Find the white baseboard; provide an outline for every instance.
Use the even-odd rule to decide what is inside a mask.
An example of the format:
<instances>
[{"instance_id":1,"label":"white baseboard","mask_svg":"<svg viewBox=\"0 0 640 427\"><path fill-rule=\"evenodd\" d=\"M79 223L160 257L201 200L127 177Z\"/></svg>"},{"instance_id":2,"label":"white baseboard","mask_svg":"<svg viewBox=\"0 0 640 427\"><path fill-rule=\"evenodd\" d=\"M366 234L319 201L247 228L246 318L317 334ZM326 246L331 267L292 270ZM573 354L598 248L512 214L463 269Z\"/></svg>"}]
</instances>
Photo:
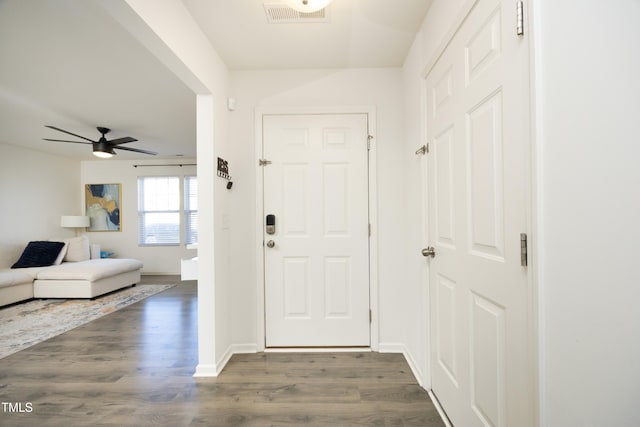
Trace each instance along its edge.
<instances>
[{"instance_id":1,"label":"white baseboard","mask_svg":"<svg viewBox=\"0 0 640 427\"><path fill-rule=\"evenodd\" d=\"M438 412L446 427L453 427L440 404L430 389L426 388L424 377L421 370L410 352L409 352L404 344L386 343L380 343L380 353L401 353L405 358L413 374L420 386L428 392L430 398Z\"/></svg>"},{"instance_id":2,"label":"white baseboard","mask_svg":"<svg viewBox=\"0 0 640 427\"><path fill-rule=\"evenodd\" d=\"M256 344L233 344L231 347L233 355L234 354L244 354L257 353L258 349Z\"/></svg>"},{"instance_id":3,"label":"white baseboard","mask_svg":"<svg viewBox=\"0 0 640 427\"><path fill-rule=\"evenodd\" d=\"M445 427L453 427L449 420L440 404L440 403L432 392L431 390L427 390L430 398L439 414L445 425Z\"/></svg>"},{"instance_id":4,"label":"white baseboard","mask_svg":"<svg viewBox=\"0 0 640 427\"><path fill-rule=\"evenodd\" d=\"M377 350L381 353L404 353L406 349L405 345L400 343L379 343L379 350Z\"/></svg>"},{"instance_id":5,"label":"white baseboard","mask_svg":"<svg viewBox=\"0 0 640 427\"><path fill-rule=\"evenodd\" d=\"M192 377L217 377L219 373L217 369L216 365L215 365L198 364L196 368L195 372Z\"/></svg>"},{"instance_id":6,"label":"white baseboard","mask_svg":"<svg viewBox=\"0 0 640 427\"><path fill-rule=\"evenodd\" d=\"M419 366L416 362L412 354L405 349L403 353L412 371L418 382L421 387L425 388L425 384L424 377L423 373Z\"/></svg>"},{"instance_id":7,"label":"white baseboard","mask_svg":"<svg viewBox=\"0 0 640 427\"><path fill-rule=\"evenodd\" d=\"M403 354L413 374L420 386L424 388L424 377L421 369L420 369L413 356L408 350L404 344L400 343L379 343L379 353L396 353Z\"/></svg>"},{"instance_id":8,"label":"white baseboard","mask_svg":"<svg viewBox=\"0 0 640 427\"><path fill-rule=\"evenodd\" d=\"M326 353L333 352L331 353L348 352L371 352L371 348L367 347L338 347L334 348L328 347L300 347L302 348L294 347L286 348L265 348L264 352L267 353Z\"/></svg>"},{"instance_id":9,"label":"white baseboard","mask_svg":"<svg viewBox=\"0 0 640 427\"><path fill-rule=\"evenodd\" d=\"M222 371L232 356L235 354L257 353L257 346L254 344L233 344L228 347L216 365L199 364L197 367L193 377L217 377Z\"/></svg>"},{"instance_id":10,"label":"white baseboard","mask_svg":"<svg viewBox=\"0 0 640 427\"><path fill-rule=\"evenodd\" d=\"M233 345L230 345L226 350L219 360L217 362L218 370L218 374L221 373L233 354Z\"/></svg>"},{"instance_id":11,"label":"white baseboard","mask_svg":"<svg viewBox=\"0 0 640 427\"><path fill-rule=\"evenodd\" d=\"M153 272L142 270L141 271L141 275L144 276L180 276L180 272L178 271L177 273L173 272Z\"/></svg>"}]
</instances>

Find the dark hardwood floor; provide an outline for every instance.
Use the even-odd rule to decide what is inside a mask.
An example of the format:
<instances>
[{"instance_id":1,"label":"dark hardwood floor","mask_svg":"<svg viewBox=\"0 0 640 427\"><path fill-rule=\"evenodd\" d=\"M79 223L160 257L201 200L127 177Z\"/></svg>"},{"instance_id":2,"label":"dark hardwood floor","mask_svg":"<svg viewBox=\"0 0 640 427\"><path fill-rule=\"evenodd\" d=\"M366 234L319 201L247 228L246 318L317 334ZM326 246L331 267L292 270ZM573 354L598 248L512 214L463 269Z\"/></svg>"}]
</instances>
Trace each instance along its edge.
<instances>
[{"instance_id":1,"label":"dark hardwood floor","mask_svg":"<svg viewBox=\"0 0 640 427\"><path fill-rule=\"evenodd\" d=\"M195 282L184 282L177 286L20 352L0 360L0 426L145 426L152 425L185 426L411 426L429 427L444 425L427 394L416 382L404 358L396 354L362 353L263 353L233 356L220 377L194 379L192 375L197 363L197 311ZM176 282L176 277L144 276L143 283Z\"/></svg>"}]
</instances>

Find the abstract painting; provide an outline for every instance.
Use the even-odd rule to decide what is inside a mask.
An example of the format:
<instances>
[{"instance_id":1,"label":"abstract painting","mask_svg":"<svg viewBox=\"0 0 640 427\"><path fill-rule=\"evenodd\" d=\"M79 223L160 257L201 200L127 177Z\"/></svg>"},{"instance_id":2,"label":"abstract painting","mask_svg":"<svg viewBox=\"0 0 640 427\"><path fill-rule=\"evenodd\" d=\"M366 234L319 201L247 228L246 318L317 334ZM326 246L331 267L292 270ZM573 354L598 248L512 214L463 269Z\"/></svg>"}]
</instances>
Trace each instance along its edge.
<instances>
[{"instance_id":1,"label":"abstract painting","mask_svg":"<svg viewBox=\"0 0 640 427\"><path fill-rule=\"evenodd\" d=\"M122 231L121 219L121 184L85 184L85 210L86 214L90 219L90 225L86 231Z\"/></svg>"}]
</instances>

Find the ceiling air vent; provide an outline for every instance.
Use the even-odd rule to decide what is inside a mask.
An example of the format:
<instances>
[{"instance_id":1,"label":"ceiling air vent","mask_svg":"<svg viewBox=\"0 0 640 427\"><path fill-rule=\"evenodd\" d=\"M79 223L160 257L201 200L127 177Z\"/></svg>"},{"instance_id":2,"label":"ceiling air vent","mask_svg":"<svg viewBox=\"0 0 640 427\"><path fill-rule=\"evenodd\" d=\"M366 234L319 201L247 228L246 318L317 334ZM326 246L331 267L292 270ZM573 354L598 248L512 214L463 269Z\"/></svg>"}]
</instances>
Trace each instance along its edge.
<instances>
[{"instance_id":1,"label":"ceiling air vent","mask_svg":"<svg viewBox=\"0 0 640 427\"><path fill-rule=\"evenodd\" d=\"M274 2L270 3L264 3L264 8L266 13L267 19L269 23L324 23L329 22L328 17L328 8L322 9L312 13L307 13L299 12L286 5L285 3Z\"/></svg>"}]
</instances>

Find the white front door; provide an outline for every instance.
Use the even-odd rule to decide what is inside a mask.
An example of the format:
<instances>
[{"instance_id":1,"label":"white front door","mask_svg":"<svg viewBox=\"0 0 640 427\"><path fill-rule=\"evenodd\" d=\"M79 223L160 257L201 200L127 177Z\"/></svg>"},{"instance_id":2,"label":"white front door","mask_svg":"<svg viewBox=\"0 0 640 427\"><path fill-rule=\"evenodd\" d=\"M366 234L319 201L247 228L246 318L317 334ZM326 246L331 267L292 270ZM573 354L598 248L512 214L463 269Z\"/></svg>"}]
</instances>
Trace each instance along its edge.
<instances>
[{"instance_id":1,"label":"white front door","mask_svg":"<svg viewBox=\"0 0 640 427\"><path fill-rule=\"evenodd\" d=\"M516 1L478 0L475 4L426 78L427 111L427 133L430 149L427 155L429 244L435 248L435 257L429 259L430 316L432 389L453 424L460 427L487 426L529 426L534 424L533 405L529 290L526 267L521 266L520 233L527 233L527 186L529 134L529 88L528 39L516 35Z\"/></svg>"},{"instance_id":2,"label":"white front door","mask_svg":"<svg viewBox=\"0 0 640 427\"><path fill-rule=\"evenodd\" d=\"M367 142L368 128L367 114L319 115L263 115L263 158L271 162L263 168L265 226L267 215L273 215L275 222L274 234L269 234L264 226L265 305L266 347L370 346L369 323L368 160Z\"/></svg>"}]
</instances>

